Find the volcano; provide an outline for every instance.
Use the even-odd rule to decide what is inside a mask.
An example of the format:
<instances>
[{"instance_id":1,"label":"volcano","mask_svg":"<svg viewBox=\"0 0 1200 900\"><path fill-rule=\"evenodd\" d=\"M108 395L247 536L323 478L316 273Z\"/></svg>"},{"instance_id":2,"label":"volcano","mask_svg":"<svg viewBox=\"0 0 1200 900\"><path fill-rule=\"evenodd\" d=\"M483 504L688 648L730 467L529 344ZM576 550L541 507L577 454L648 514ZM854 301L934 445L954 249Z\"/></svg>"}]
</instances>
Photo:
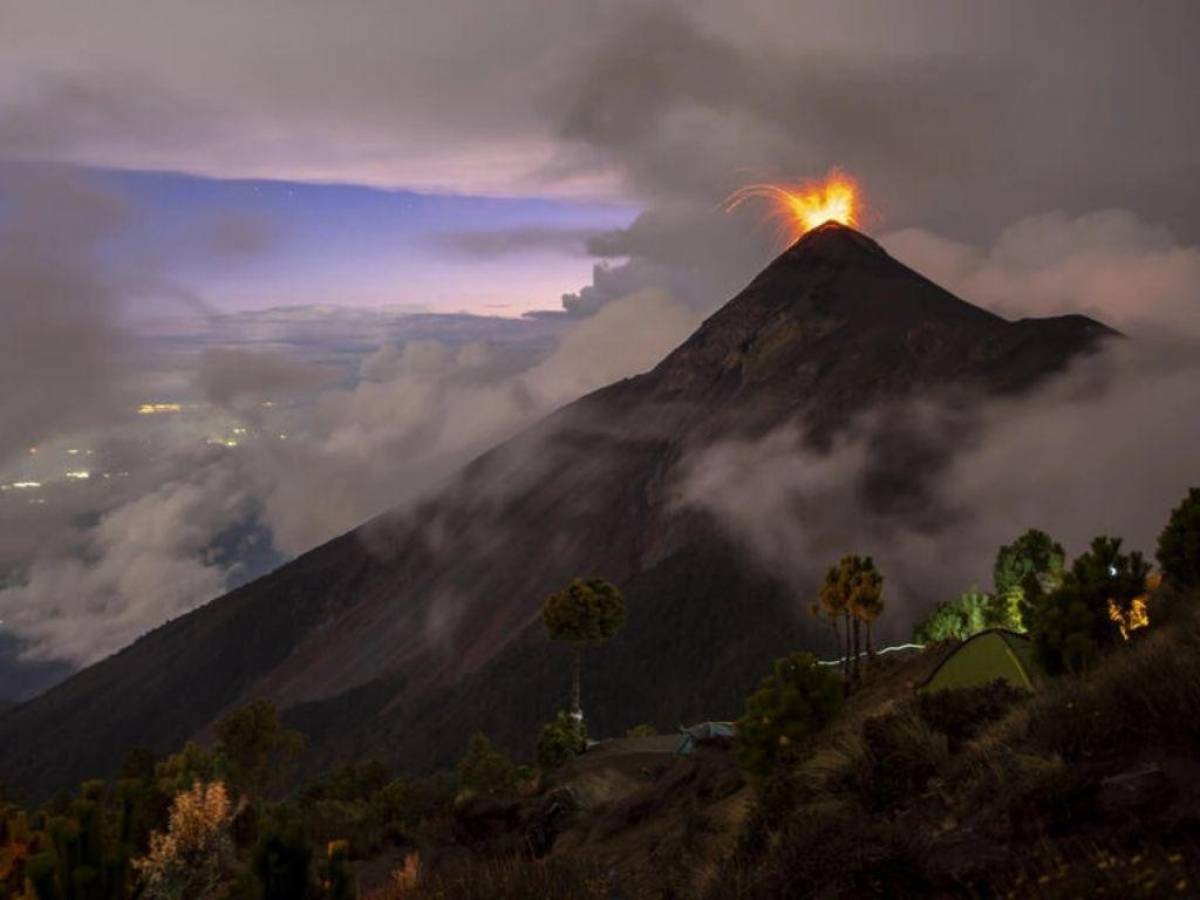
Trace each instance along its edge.
<instances>
[{"instance_id":1,"label":"volcano","mask_svg":"<svg viewBox=\"0 0 1200 900\"><path fill-rule=\"evenodd\" d=\"M566 651L547 643L539 619L543 597L578 574L600 574L623 587L630 612L625 632L589 657L583 689L592 732L611 735L642 721L670 729L687 719L735 716L772 658L799 648L827 651L826 629L807 618L807 596L782 583L705 512L679 505L678 484L689 455L721 439L798 425L816 448L828 448L858 413L934 393L970 398L1000 394L1020 396L1115 333L1080 315L1009 321L960 300L889 256L876 242L851 228L829 223L805 234L651 371L587 395L470 463L445 489L413 508L386 514L148 634L132 645L0 717L0 777L36 800L87 777L109 775L132 745L168 752L207 732L218 717L249 699L269 696L310 739L309 766L372 754L411 772L451 764L471 732L480 730L522 757L529 757L536 729L564 702Z\"/></svg>"}]
</instances>

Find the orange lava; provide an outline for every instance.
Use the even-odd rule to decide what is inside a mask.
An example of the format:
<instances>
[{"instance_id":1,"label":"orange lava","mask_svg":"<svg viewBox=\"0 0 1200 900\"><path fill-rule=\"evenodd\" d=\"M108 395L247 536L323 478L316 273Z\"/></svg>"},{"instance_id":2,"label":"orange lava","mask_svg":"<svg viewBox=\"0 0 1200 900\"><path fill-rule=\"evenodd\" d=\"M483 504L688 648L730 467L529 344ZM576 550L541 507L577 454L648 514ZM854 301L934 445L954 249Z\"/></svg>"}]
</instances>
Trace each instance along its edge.
<instances>
[{"instance_id":1,"label":"orange lava","mask_svg":"<svg viewBox=\"0 0 1200 900\"><path fill-rule=\"evenodd\" d=\"M769 205L767 218L776 224L779 238L783 246L789 245L807 232L829 221L856 228L860 226L863 213L862 191L856 180L838 169L832 169L823 180L791 184L751 184L738 189L724 203L727 213L749 200L765 200Z\"/></svg>"}]
</instances>

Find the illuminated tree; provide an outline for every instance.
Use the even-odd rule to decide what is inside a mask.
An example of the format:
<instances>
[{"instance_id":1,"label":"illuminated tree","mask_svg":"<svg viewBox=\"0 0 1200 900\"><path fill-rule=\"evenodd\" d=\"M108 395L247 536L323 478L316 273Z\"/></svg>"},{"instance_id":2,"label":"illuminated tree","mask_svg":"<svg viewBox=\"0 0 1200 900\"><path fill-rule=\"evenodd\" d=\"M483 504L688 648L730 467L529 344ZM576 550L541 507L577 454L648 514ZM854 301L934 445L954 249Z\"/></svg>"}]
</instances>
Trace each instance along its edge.
<instances>
[{"instance_id":1,"label":"illuminated tree","mask_svg":"<svg viewBox=\"0 0 1200 900\"><path fill-rule=\"evenodd\" d=\"M543 622L550 639L571 644L574 654L571 688L571 714L582 722L581 695L581 676L583 651L589 645L598 645L612 638L624 624L626 617L624 599L618 588L602 578L575 578L566 588L553 594L545 601L542 611Z\"/></svg>"},{"instance_id":2,"label":"illuminated tree","mask_svg":"<svg viewBox=\"0 0 1200 900\"><path fill-rule=\"evenodd\" d=\"M1089 551L1076 559L1055 591L1037 594L1032 603L1027 600L1025 621L1040 661L1049 672L1078 671L1094 666L1102 650L1119 639L1121 619L1132 615L1133 602L1144 593L1149 566L1138 552L1122 554L1120 538L1097 537L1093 540ZM1119 613L1115 618L1110 609Z\"/></svg>"},{"instance_id":3,"label":"illuminated tree","mask_svg":"<svg viewBox=\"0 0 1200 900\"><path fill-rule=\"evenodd\" d=\"M851 589L848 600L849 607L856 622L860 622L864 624L866 649L870 658L874 658L874 649L871 637L871 629L873 622L883 613L884 605L882 598L883 579L870 557L859 559L852 556L852 565ZM857 634L856 636L856 671L857 669Z\"/></svg>"},{"instance_id":4,"label":"illuminated tree","mask_svg":"<svg viewBox=\"0 0 1200 900\"><path fill-rule=\"evenodd\" d=\"M1179 587L1186 589L1200 588L1200 488L1191 488L1182 502L1172 512L1169 522L1159 538L1157 552L1157 559L1166 578Z\"/></svg>"},{"instance_id":5,"label":"illuminated tree","mask_svg":"<svg viewBox=\"0 0 1200 900\"><path fill-rule=\"evenodd\" d=\"M170 810L168 831L152 833L148 855L134 861L134 867L142 876L144 887L142 896L154 900L177 900L210 896L232 871L235 861L234 850L229 830L233 813L226 788L221 781L209 784L198 783L175 797Z\"/></svg>"},{"instance_id":6,"label":"illuminated tree","mask_svg":"<svg viewBox=\"0 0 1200 900\"><path fill-rule=\"evenodd\" d=\"M913 640L919 643L931 643L951 639L963 640L996 623L991 619L994 597L974 587L959 596L956 600L939 603L927 617L914 627Z\"/></svg>"},{"instance_id":7,"label":"illuminated tree","mask_svg":"<svg viewBox=\"0 0 1200 900\"><path fill-rule=\"evenodd\" d=\"M1040 596L1055 590L1063 580L1065 557L1064 548L1043 531L1031 528L1010 544L1002 546L998 553L993 569L995 594L988 624L1021 630L1027 604L1035 604Z\"/></svg>"},{"instance_id":8,"label":"illuminated tree","mask_svg":"<svg viewBox=\"0 0 1200 900\"><path fill-rule=\"evenodd\" d=\"M842 667L844 677L848 677L848 669L850 657L849 636L850 638L849 615L846 598L848 591L844 590L841 581L842 570L840 566L833 566L828 569L817 596L810 606L812 614L819 617L823 616L828 619L835 641L836 652L843 654ZM846 624L844 641L839 625L839 619L844 619Z\"/></svg>"},{"instance_id":9,"label":"illuminated tree","mask_svg":"<svg viewBox=\"0 0 1200 900\"><path fill-rule=\"evenodd\" d=\"M837 565L829 569L812 609L829 618L833 626L835 639L839 638L836 622L839 615L844 619L846 630L846 652L843 659L843 670L850 680L857 679L861 640L860 625L865 625L867 650L874 653L870 638L871 623L883 612L882 591L883 580L870 557L846 554Z\"/></svg>"},{"instance_id":10,"label":"illuminated tree","mask_svg":"<svg viewBox=\"0 0 1200 900\"><path fill-rule=\"evenodd\" d=\"M747 699L744 716L735 725L735 752L740 765L752 778L763 779L774 768L780 756L827 724L842 707L843 693L836 674L827 667L820 666L810 653L795 653L775 661L772 674L763 680L758 691Z\"/></svg>"}]
</instances>

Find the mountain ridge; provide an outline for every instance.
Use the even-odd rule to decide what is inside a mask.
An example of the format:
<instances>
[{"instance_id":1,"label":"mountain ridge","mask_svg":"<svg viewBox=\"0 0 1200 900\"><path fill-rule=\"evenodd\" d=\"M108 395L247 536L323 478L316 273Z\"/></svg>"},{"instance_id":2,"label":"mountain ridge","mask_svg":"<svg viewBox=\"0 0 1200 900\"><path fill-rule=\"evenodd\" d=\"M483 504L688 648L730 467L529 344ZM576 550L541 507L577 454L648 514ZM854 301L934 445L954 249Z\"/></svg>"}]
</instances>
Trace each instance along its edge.
<instances>
[{"instance_id":1,"label":"mountain ridge","mask_svg":"<svg viewBox=\"0 0 1200 900\"><path fill-rule=\"evenodd\" d=\"M648 373L614 383L581 398L469 463L446 489L405 512L385 514L316 548L277 570L157 629L129 647L0 717L0 777L37 795L115 768L122 749L143 743L162 753L205 731L222 712L252 697L271 697L314 736L311 765L368 751L418 769L448 762L468 733L486 724L500 742L516 749L560 701L558 651L544 640L536 617L543 596L576 574L602 574L627 588L652 615L622 640L646 653L668 653L661 665L693 669L654 677L617 642L599 653L589 676L590 716L599 728L622 728L621 715L725 714L757 679L764 655L797 646L824 647L825 632L797 616L791 590L759 565L717 522L675 503L675 481L687 454L720 438L758 434L795 422L821 447L864 410L927 390L994 394L1024 391L1116 332L1083 316L1010 322L958 299L894 259L869 238L843 226L824 225L798 240ZM689 580L686 562L711 568L720 593L694 583L695 609L673 584ZM633 669L658 682L656 693L640 690L625 676ZM681 632L696 643L682 651L653 649ZM722 672L697 672L701 660L720 658ZM423 728L436 730L437 739L413 740ZM723 620L715 632L698 615Z\"/></svg>"}]
</instances>

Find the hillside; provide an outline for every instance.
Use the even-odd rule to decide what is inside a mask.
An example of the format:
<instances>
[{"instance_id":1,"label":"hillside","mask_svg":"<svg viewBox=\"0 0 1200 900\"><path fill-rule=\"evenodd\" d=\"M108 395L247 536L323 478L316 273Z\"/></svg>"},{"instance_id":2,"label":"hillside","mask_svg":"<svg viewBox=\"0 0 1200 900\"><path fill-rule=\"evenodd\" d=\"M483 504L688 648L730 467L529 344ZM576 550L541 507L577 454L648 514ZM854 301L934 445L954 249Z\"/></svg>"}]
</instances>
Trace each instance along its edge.
<instances>
[{"instance_id":1,"label":"hillside","mask_svg":"<svg viewBox=\"0 0 1200 900\"><path fill-rule=\"evenodd\" d=\"M825 633L807 621L791 590L759 569L753 558L710 518L677 504L676 480L686 456L715 440L797 423L819 448L859 412L910 396L1021 392L1114 332L1079 316L1009 322L960 300L891 258L868 237L830 223L799 240L653 370L586 396L470 464L447 489L412 509L386 515L171 623L0 718L0 776L35 800L89 776L109 774L131 744L164 752L205 731L221 713L255 696L273 698L311 739L310 766L373 750L406 770L445 765L475 728L485 727L499 742L525 756L531 730L560 703L562 656L543 639L537 615L543 598L578 573L600 574L624 587L632 610L628 635L588 661L589 718L607 732L647 719L667 728L692 715L732 715L760 673L762 660L796 647L824 648Z\"/></svg>"}]
</instances>

